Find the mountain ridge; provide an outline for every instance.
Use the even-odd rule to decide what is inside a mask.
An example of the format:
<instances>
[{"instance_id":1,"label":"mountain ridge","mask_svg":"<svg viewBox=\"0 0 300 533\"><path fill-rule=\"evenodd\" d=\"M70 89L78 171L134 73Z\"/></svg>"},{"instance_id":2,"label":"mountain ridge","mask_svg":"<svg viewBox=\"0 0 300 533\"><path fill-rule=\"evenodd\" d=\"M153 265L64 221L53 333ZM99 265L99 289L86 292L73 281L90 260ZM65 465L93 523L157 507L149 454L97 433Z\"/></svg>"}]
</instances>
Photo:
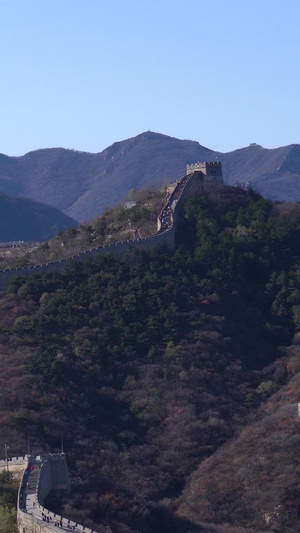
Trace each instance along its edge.
<instances>
[{"instance_id":1,"label":"mountain ridge","mask_svg":"<svg viewBox=\"0 0 300 533\"><path fill-rule=\"evenodd\" d=\"M100 215L105 209L118 203L126 197L130 189L166 183L182 177L186 173L186 164L203 160L210 161L221 160L225 184L250 183L254 189L265 197L273 200L284 201L300 200L300 165L299 144L294 144L272 149L267 149L254 143L249 146L225 153L202 146L198 141L182 140L155 132L148 131L125 140L116 142L100 152L93 153L61 148L47 148L29 152L22 156L7 156L0 153L0 190L9 195L19 197L25 196L41 202L45 202L56 207L77 220L88 221Z\"/></svg>"}]
</instances>

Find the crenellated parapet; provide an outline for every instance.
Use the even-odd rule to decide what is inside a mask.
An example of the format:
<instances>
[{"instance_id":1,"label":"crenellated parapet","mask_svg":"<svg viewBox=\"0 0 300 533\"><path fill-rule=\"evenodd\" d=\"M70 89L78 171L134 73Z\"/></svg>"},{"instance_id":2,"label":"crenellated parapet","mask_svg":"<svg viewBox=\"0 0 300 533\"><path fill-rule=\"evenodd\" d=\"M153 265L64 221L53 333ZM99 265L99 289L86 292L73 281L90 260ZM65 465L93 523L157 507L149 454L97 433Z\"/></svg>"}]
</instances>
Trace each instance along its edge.
<instances>
[{"instance_id":1,"label":"crenellated parapet","mask_svg":"<svg viewBox=\"0 0 300 533\"><path fill-rule=\"evenodd\" d=\"M222 166L220 161L215 161L213 162L199 162L192 164L187 165L187 175L191 174L195 172L201 172L203 176L204 181L212 182L216 184L223 184Z\"/></svg>"}]
</instances>

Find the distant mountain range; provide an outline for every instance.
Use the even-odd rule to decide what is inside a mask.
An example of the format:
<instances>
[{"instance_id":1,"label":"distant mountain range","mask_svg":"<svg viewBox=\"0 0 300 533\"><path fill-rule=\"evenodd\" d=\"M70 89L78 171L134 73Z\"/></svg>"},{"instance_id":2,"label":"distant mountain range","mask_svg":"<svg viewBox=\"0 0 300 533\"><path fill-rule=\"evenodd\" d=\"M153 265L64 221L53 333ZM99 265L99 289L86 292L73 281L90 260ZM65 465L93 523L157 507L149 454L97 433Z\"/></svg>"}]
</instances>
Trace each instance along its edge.
<instances>
[{"instance_id":1,"label":"distant mountain range","mask_svg":"<svg viewBox=\"0 0 300 533\"><path fill-rule=\"evenodd\" d=\"M197 141L181 140L153 132L145 132L135 137L116 143L101 152L96 154L56 148L37 150L20 157L11 157L0 154L0 191L15 197L27 197L53 206L79 221L89 221L102 213L106 207L114 205L126 197L130 189L170 182L184 175L186 171L186 164L198 161L211 161L218 160L222 162L225 183L232 184L250 182L253 188L267 198L283 201L291 201L300 200L300 144L295 144L273 149L266 149L254 143L247 147L227 153L218 152L202 146Z\"/></svg>"},{"instance_id":2,"label":"distant mountain range","mask_svg":"<svg viewBox=\"0 0 300 533\"><path fill-rule=\"evenodd\" d=\"M0 193L0 242L14 241L18 240L31 241L43 241L49 239L55 235L61 230L78 226L78 222L63 213L57 209L34 201L22 198L13 198Z\"/></svg>"}]
</instances>

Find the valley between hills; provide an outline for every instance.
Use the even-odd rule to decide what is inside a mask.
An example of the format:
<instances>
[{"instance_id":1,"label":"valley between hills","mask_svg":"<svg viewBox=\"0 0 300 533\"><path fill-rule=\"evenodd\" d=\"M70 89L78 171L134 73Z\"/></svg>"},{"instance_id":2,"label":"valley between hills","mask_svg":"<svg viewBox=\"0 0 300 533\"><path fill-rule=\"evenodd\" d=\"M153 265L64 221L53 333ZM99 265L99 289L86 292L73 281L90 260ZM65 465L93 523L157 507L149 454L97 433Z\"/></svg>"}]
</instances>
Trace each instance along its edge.
<instances>
[{"instance_id":1,"label":"valley between hills","mask_svg":"<svg viewBox=\"0 0 300 533\"><path fill-rule=\"evenodd\" d=\"M52 509L101 533L287 532L296 533L300 528L299 420L297 406L300 393L300 247L300 212L298 203L284 203L263 198L256 190L255 178L248 173L236 175L233 168L227 182L251 182L252 188L198 185L192 189L176 231L176 249L161 245L149 251L130 248L119 259L109 254L85 262L68 261L62 270L11 279L0 296L0 450L8 443L13 456L29 448L58 451L63 437L71 476L72 493L52 492L46 505ZM84 248L88 243L117 241L122 233L141 231L151 235L165 192L161 185L145 184L141 191L135 182L128 182L118 201L127 197L130 188L136 204L131 212L120 205L105 210L99 219L88 218L89 223L64 230L27 253L2 258L2 265L18 266ZM297 171L297 145L272 152L273 163L283 180L289 174L294 181ZM255 145L243 150L252 155L251 169L263 169L265 185L274 179L267 169L270 154ZM7 514L13 506L6 479L0 478L0 518L9 526L2 533L13 531ZM141 140L151 146L157 135L148 133ZM196 159L212 159L205 152ZM121 147L116 143L115 157Z\"/></svg>"}]
</instances>

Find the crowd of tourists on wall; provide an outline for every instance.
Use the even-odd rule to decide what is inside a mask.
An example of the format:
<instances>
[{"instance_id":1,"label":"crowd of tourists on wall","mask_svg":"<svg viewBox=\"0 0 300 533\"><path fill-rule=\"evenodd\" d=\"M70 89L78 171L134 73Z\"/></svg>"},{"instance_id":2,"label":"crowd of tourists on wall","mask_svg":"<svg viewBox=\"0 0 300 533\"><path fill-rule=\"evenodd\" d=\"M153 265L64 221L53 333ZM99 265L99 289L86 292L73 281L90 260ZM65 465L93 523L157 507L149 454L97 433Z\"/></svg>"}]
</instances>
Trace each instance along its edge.
<instances>
[{"instance_id":1,"label":"crowd of tourists on wall","mask_svg":"<svg viewBox=\"0 0 300 533\"><path fill-rule=\"evenodd\" d=\"M24 245L24 241L22 240L18 240L20 241L12 241L4 242L0 242L0 248L13 248L20 247Z\"/></svg>"},{"instance_id":2,"label":"crowd of tourists on wall","mask_svg":"<svg viewBox=\"0 0 300 533\"><path fill-rule=\"evenodd\" d=\"M191 175L187 175L182 178L178 183L175 188L173 192L170 196L167 202L163 208L161 212L160 219L161 227L160 231L166 231L172 227L172 223L173 203L178 201L184 188L186 184L190 179Z\"/></svg>"}]
</instances>

